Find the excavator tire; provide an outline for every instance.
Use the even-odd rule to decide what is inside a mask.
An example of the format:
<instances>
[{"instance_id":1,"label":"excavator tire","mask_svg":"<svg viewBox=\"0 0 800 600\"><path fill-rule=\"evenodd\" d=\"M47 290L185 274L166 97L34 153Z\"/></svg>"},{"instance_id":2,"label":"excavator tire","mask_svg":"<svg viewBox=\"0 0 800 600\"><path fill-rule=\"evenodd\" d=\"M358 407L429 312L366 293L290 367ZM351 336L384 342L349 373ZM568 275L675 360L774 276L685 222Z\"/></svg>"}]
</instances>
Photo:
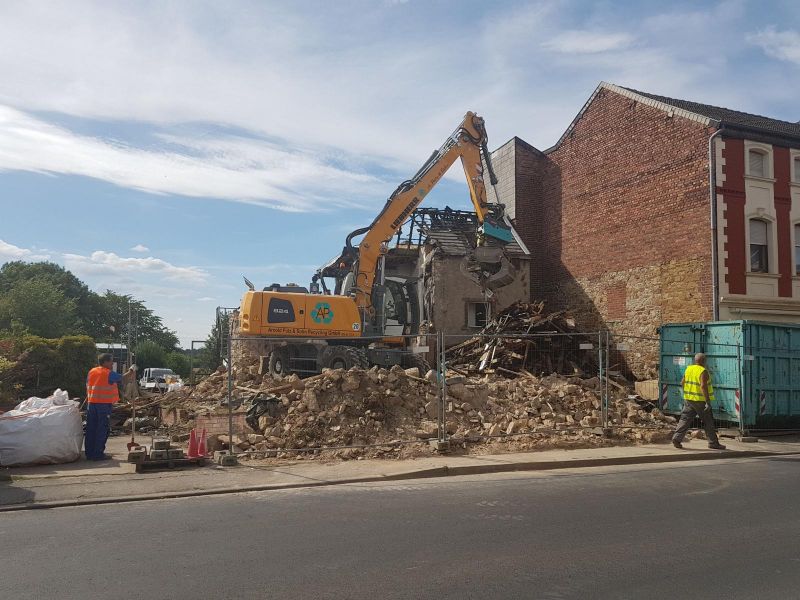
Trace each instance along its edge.
<instances>
[{"instance_id":1,"label":"excavator tire","mask_svg":"<svg viewBox=\"0 0 800 600\"><path fill-rule=\"evenodd\" d=\"M353 367L368 368L369 364L365 351L363 349L351 346L344 346L336 345L334 346L329 346L323 351L322 362L324 368L339 369L343 369L347 370Z\"/></svg>"},{"instance_id":2,"label":"excavator tire","mask_svg":"<svg viewBox=\"0 0 800 600\"><path fill-rule=\"evenodd\" d=\"M268 366L269 370L269 374L275 381L279 381L290 374L288 355L287 351L283 348L272 350L269 356L269 362Z\"/></svg>"},{"instance_id":3,"label":"excavator tire","mask_svg":"<svg viewBox=\"0 0 800 600\"><path fill-rule=\"evenodd\" d=\"M403 367L407 369L410 368L417 368L419 372L419 377L425 378L425 376L431 368L430 364L419 354L407 354L403 360Z\"/></svg>"}]
</instances>

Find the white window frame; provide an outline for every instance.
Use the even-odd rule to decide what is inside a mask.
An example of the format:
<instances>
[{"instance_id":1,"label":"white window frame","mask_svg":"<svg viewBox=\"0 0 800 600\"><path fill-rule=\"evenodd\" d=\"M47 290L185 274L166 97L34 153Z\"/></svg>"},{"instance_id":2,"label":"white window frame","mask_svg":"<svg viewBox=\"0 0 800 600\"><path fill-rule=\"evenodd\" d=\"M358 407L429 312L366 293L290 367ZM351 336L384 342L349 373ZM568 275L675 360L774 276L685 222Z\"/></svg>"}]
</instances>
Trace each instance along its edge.
<instances>
[{"instance_id":1,"label":"white window frame","mask_svg":"<svg viewBox=\"0 0 800 600\"><path fill-rule=\"evenodd\" d=\"M790 149L790 179L792 184L796 185L800 185L800 150Z\"/></svg>"},{"instance_id":2,"label":"white window frame","mask_svg":"<svg viewBox=\"0 0 800 600\"><path fill-rule=\"evenodd\" d=\"M777 273L777 245L774 232L775 224L774 219L765 214L756 213L747 216L745 232L746 236L747 272L749 274L758 275L773 274ZM750 222L754 220L764 222L767 226L767 262L768 270L765 272L752 270L751 257Z\"/></svg>"},{"instance_id":3,"label":"white window frame","mask_svg":"<svg viewBox=\"0 0 800 600\"><path fill-rule=\"evenodd\" d=\"M744 145L745 176L759 180L774 181L774 171L773 150L771 145L756 142L746 141ZM764 155L764 175L757 175L750 172L750 163L749 159L751 151Z\"/></svg>"},{"instance_id":4,"label":"white window frame","mask_svg":"<svg viewBox=\"0 0 800 600\"><path fill-rule=\"evenodd\" d=\"M800 236L796 235L800 227L800 220L795 220L791 225L792 260L793 265L792 268L792 277L800 277L800 272L797 271L800 269L800 262L797 261L797 253L796 248L800 246Z\"/></svg>"},{"instance_id":5,"label":"white window frame","mask_svg":"<svg viewBox=\"0 0 800 600\"><path fill-rule=\"evenodd\" d=\"M481 301L470 301L472 300L466 302L466 324L468 328L475 329L482 329L489 321L491 317L491 306L489 302ZM476 314L475 307L478 305L484 305L486 308L486 322L482 325L476 324Z\"/></svg>"}]
</instances>

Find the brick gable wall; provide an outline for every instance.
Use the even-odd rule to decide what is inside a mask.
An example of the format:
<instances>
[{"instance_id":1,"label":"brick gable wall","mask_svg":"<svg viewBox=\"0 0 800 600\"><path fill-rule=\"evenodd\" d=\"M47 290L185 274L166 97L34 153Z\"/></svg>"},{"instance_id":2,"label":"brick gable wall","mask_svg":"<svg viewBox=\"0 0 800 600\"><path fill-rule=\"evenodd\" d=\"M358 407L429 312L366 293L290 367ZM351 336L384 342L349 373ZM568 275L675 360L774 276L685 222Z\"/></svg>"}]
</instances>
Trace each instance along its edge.
<instances>
[{"instance_id":1,"label":"brick gable wall","mask_svg":"<svg viewBox=\"0 0 800 600\"><path fill-rule=\"evenodd\" d=\"M607 90L601 90L562 144L527 167L528 173L518 173L516 218L537 220L536 224L520 225L533 256L532 296L545 298L550 306L572 309L582 329L610 329L616 333L634 336L656 336L659 323L709 320L712 315L710 210L708 197L707 142L710 131L701 124L660 111ZM650 376L657 357L639 351L629 366L637 376ZM519 194L524 180L528 181L529 194Z\"/></svg>"}]
</instances>

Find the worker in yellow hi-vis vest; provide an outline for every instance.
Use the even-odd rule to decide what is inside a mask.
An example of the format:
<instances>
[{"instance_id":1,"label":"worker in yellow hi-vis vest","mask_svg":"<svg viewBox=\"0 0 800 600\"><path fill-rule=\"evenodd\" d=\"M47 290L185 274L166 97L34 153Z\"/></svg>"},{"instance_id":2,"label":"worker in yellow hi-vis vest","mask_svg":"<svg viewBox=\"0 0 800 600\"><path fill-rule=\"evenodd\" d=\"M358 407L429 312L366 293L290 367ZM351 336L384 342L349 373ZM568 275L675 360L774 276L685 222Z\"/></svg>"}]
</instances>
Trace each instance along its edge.
<instances>
[{"instance_id":1,"label":"worker in yellow hi-vis vest","mask_svg":"<svg viewBox=\"0 0 800 600\"><path fill-rule=\"evenodd\" d=\"M683 388L684 406L676 430L672 439L673 445L677 448L682 448L682 442L695 416L701 418L708 440L708 447L713 449L724 450L725 446L720 444L713 420L712 405L714 398L714 392L710 374L706 367L706 356L702 353L697 353L694 358L694 363L686 368L681 384Z\"/></svg>"}]
</instances>

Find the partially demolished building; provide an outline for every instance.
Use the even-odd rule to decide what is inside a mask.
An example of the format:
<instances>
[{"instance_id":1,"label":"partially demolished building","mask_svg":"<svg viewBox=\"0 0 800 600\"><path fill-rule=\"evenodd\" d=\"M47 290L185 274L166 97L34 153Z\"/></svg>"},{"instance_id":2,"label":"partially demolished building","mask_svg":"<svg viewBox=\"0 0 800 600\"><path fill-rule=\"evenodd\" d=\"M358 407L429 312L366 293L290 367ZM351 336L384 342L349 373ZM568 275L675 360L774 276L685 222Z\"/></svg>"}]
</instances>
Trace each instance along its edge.
<instances>
[{"instance_id":1,"label":"partially demolished building","mask_svg":"<svg viewBox=\"0 0 800 600\"><path fill-rule=\"evenodd\" d=\"M446 209L422 208L415 211L406 227L389 250L386 259L387 280L397 279L415 282L421 314L422 332L442 331L449 336L448 345L459 342L456 337L472 335L484 327L490 315L530 295L530 253L519 235L512 229L515 241L502 245L488 237L480 251L496 252L500 265L497 271L481 281L481 275L471 260L476 245L475 234L477 226L475 212ZM387 302L387 319L391 317L391 307Z\"/></svg>"}]
</instances>

